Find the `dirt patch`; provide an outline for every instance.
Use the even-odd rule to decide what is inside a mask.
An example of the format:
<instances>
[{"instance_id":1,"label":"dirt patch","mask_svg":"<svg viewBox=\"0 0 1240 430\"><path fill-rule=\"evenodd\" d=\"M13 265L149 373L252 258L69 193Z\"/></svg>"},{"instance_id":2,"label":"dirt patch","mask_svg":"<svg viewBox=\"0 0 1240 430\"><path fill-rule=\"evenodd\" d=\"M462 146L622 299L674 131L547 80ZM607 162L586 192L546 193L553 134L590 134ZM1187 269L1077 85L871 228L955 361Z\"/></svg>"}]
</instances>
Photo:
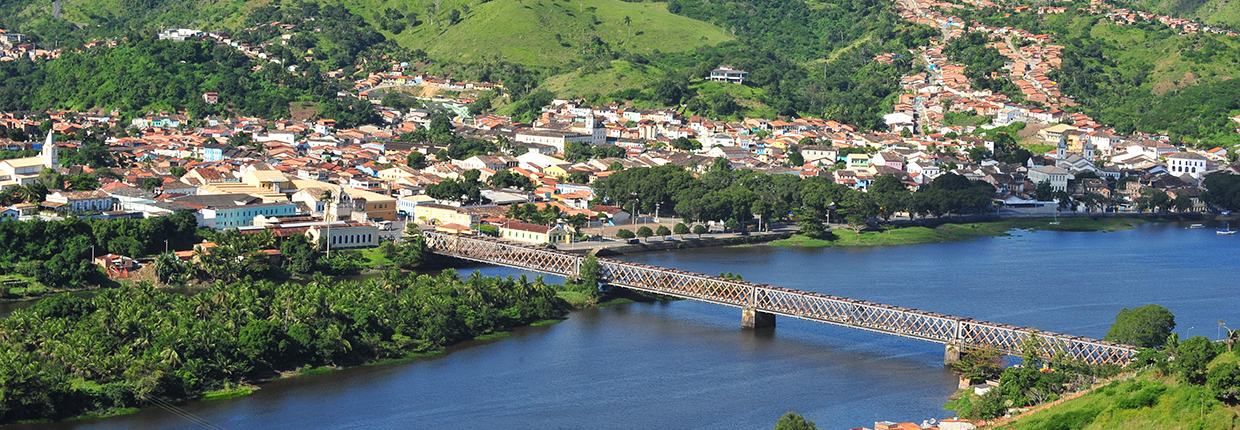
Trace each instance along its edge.
<instances>
[{"instance_id":1,"label":"dirt patch","mask_svg":"<svg viewBox=\"0 0 1240 430\"><path fill-rule=\"evenodd\" d=\"M1197 84L1197 76L1190 72L1185 72L1182 82L1185 86Z\"/></svg>"},{"instance_id":2,"label":"dirt patch","mask_svg":"<svg viewBox=\"0 0 1240 430\"><path fill-rule=\"evenodd\" d=\"M308 121L315 118L318 114L317 109L315 104L310 102L292 102L289 106L290 114L293 121Z\"/></svg>"},{"instance_id":3,"label":"dirt patch","mask_svg":"<svg viewBox=\"0 0 1240 430\"><path fill-rule=\"evenodd\" d=\"M1026 127L1016 133L1020 140L1035 138L1038 131L1056 124L1047 124L1031 123L1027 123Z\"/></svg>"},{"instance_id":4,"label":"dirt patch","mask_svg":"<svg viewBox=\"0 0 1240 430\"><path fill-rule=\"evenodd\" d=\"M1151 92L1156 95L1160 95L1172 89L1176 88L1176 85L1170 82L1157 82L1152 87Z\"/></svg>"}]
</instances>

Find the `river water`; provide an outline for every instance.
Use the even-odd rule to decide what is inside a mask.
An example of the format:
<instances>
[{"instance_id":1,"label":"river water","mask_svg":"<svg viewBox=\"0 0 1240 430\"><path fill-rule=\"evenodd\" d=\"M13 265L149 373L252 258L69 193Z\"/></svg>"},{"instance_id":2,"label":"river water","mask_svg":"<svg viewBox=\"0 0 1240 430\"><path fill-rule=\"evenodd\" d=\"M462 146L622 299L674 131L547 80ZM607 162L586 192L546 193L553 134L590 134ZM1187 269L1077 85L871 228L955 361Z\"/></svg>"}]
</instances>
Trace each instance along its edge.
<instances>
[{"instance_id":1,"label":"river water","mask_svg":"<svg viewBox=\"0 0 1240 430\"><path fill-rule=\"evenodd\" d=\"M575 312L561 324L516 330L510 338L457 345L443 355L404 364L356 368L322 376L302 377L268 383L252 395L234 400L187 403L182 408L202 420L229 429L492 429L661 428L692 429L769 429L783 412L798 411L828 430L867 426L878 420L915 421L952 416L940 406L955 388L955 378L943 368L941 345L788 318L779 318L776 329L741 331L739 309L688 301L661 304L637 303ZM1240 326L1240 285L1234 276L1240 251L1240 237L1215 235L1213 229L1188 229L1176 224L1147 224L1131 230L1110 233L1016 232L1011 236L945 244L845 249L805 249L764 246L700 249L630 255L624 259L709 274L731 271L753 281L993 321L1101 338L1121 308L1158 302L1176 314L1180 334L1216 337L1219 318ZM56 429L200 428L190 421L166 410L150 409L130 416L15 428ZM515 274L516 270L490 267L480 269L484 275Z\"/></svg>"}]
</instances>

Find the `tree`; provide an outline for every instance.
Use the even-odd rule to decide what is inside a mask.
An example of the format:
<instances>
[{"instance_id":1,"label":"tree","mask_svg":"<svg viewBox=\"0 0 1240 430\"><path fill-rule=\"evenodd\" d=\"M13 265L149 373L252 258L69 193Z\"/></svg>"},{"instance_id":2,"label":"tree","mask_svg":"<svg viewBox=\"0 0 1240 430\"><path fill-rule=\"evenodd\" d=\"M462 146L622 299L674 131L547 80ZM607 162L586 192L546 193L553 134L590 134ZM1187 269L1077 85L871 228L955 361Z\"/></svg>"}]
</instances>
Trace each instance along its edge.
<instances>
[{"instance_id":1,"label":"tree","mask_svg":"<svg viewBox=\"0 0 1240 430\"><path fill-rule=\"evenodd\" d=\"M599 284L604 281L602 273L603 269L596 256L592 254L588 254L582 261L579 271L577 281L578 285L582 286L585 293L595 297L600 293Z\"/></svg>"},{"instance_id":2,"label":"tree","mask_svg":"<svg viewBox=\"0 0 1240 430\"><path fill-rule=\"evenodd\" d=\"M627 229L620 229L615 236L621 239L631 239L637 236L631 231Z\"/></svg>"},{"instance_id":3,"label":"tree","mask_svg":"<svg viewBox=\"0 0 1240 430\"><path fill-rule=\"evenodd\" d=\"M671 235L671 230L666 227L667 226L661 225L660 225L655 232L656 235L661 236L667 236Z\"/></svg>"},{"instance_id":4,"label":"tree","mask_svg":"<svg viewBox=\"0 0 1240 430\"><path fill-rule=\"evenodd\" d=\"M708 232L707 228L703 225L702 224L698 224L693 227L692 232L697 235L699 239L702 234L704 234Z\"/></svg>"},{"instance_id":5,"label":"tree","mask_svg":"<svg viewBox=\"0 0 1240 430\"><path fill-rule=\"evenodd\" d=\"M805 419L802 415L792 412L788 412L778 420L774 427L775 430L819 430L819 427L812 421Z\"/></svg>"},{"instance_id":6,"label":"tree","mask_svg":"<svg viewBox=\"0 0 1240 430\"><path fill-rule=\"evenodd\" d=\"M169 169L169 173L175 177L179 178L188 173L187 169L183 167L179 166L174 166Z\"/></svg>"},{"instance_id":7,"label":"tree","mask_svg":"<svg viewBox=\"0 0 1240 430\"><path fill-rule=\"evenodd\" d=\"M1176 326L1174 315L1164 307L1154 304L1151 304L1133 309L1124 308L1117 314L1116 319L1108 331L1105 340L1133 345L1144 348L1157 348L1163 344Z\"/></svg>"},{"instance_id":8,"label":"tree","mask_svg":"<svg viewBox=\"0 0 1240 430\"><path fill-rule=\"evenodd\" d=\"M684 234L690 233L690 229L686 224L682 222L683 223L678 223L674 225L673 229L674 233L683 237Z\"/></svg>"},{"instance_id":9,"label":"tree","mask_svg":"<svg viewBox=\"0 0 1240 430\"><path fill-rule=\"evenodd\" d=\"M952 370L958 374L963 378L967 378L971 381L982 381L996 377L1002 372L1001 362L1002 358L1001 354L994 348L985 346L978 348L972 348L962 352L961 359L956 361L951 364Z\"/></svg>"},{"instance_id":10,"label":"tree","mask_svg":"<svg viewBox=\"0 0 1240 430\"><path fill-rule=\"evenodd\" d=\"M637 231L635 236L645 239L650 237L654 234L652 230L647 226L641 226Z\"/></svg>"},{"instance_id":11,"label":"tree","mask_svg":"<svg viewBox=\"0 0 1240 430\"><path fill-rule=\"evenodd\" d=\"M1054 190L1048 180L1044 180L1037 184L1034 191L1034 198L1038 201L1050 201L1054 196Z\"/></svg>"},{"instance_id":12,"label":"tree","mask_svg":"<svg viewBox=\"0 0 1240 430\"><path fill-rule=\"evenodd\" d=\"M1207 386L1211 389L1216 398L1228 404L1233 405L1240 404L1240 366L1236 362L1219 360L1221 361L1208 371L1206 379Z\"/></svg>"},{"instance_id":13,"label":"tree","mask_svg":"<svg viewBox=\"0 0 1240 430\"><path fill-rule=\"evenodd\" d=\"M411 153L407 156L406 163L408 167L416 169L422 169L426 167L426 156L420 152L415 151L411 151Z\"/></svg>"},{"instance_id":14,"label":"tree","mask_svg":"<svg viewBox=\"0 0 1240 430\"><path fill-rule=\"evenodd\" d=\"M1175 359L1172 364L1174 368L1184 381L1191 384L1200 385L1206 382L1208 364L1218 355L1219 351L1215 344L1205 337L1201 336L1196 336L1180 343L1176 351Z\"/></svg>"}]
</instances>

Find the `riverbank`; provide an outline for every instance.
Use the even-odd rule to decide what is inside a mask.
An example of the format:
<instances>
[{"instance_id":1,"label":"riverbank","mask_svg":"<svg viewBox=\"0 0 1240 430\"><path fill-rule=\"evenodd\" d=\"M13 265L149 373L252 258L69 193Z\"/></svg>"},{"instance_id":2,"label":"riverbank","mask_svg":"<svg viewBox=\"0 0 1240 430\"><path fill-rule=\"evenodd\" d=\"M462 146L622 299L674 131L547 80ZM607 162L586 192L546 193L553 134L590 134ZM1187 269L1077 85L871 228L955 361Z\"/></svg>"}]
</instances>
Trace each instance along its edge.
<instances>
[{"instance_id":1,"label":"riverbank","mask_svg":"<svg viewBox=\"0 0 1240 430\"><path fill-rule=\"evenodd\" d=\"M974 240L980 237L988 237L1009 235L1012 230L1035 230L1080 232L1101 231L1115 231L1133 228L1136 225L1149 222L1168 222L1173 220L1158 218L1102 217L1094 218L1074 217L1056 220L1052 218L1008 219L957 224L947 223L933 227L920 226L898 227L875 231L863 231L859 233L850 230L838 229L831 230L833 237L825 239L813 238L798 234L788 238L770 242L772 246L818 247L886 246L953 242Z\"/></svg>"}]
</instances>

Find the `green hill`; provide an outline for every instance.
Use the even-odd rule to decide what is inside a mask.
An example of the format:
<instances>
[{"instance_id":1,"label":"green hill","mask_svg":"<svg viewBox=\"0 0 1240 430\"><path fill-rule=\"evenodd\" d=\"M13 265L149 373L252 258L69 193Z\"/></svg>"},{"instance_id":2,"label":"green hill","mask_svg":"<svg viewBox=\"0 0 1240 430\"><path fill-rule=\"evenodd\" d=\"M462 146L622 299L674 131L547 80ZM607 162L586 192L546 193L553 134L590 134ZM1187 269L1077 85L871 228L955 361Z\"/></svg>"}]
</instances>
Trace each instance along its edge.
<instances>
[{"instance_id":1,"label":"green hill","mask_svg":"<svg viewBox=\"0 0 1240 430\"><path fill-rule=\"evenodd\" d=\"M1182 18L1196 19L1210 25L1218 25L1234 29L1240 28L1240 2L1228 0L1138 0L1117 2L1121 7L1125 7Z\"/></svg>"},{"instance_id":2,"label":"green hill","mask_svg":"<svg viewBox=\"0 0 1240 430\"><path fill-rule=\"evenodd\" d=\"M1162 377L1151 371L1146 371L1131 379L1112 383L1078 398L1072 399L996 428L1000 430L1034 430L1069 429L1092 430L1125 428L1132 429L1236 429L1240 424L1240 413L1235 406L1229 406L1215 398L1208 387L1183 384L1170 377Z\"/></svg>"},{"instance_id":3,"label":"green hill","mask_svg":"<svg viewBox=\"0 0 1240 430\"><path fill-rule=\"evenodd\" d=\"M706 23L669 13L665 3L634 3L617 0L590 0L568 1L540 0L510 0L492 1L470 7L457 24L449 24L446 17L453 10L464 10L464 1L458 3L449 0L440 5L440 16L434 24L426 22L392 37L403 46L424 48L432 57L467 62L500 59L530 65L553 66L581 58L584 53L601 49L600 41L613 51L647 54L655 51L670 52L686 51L703 45L713 45L733 38L722 29ZM435 9L414 3L409 10Z\"/></svg>"},{"instance_id":4,"label":"green hill","mask_svg":"<svg viewBox=\"0 0 1240 430\"><path fill-rule=\"evenodd\" d=\"M644 54L656 51L678 52L733 39L724 30L707 23L668 13L666 3L640 3L617 0L506 0L483 2L468 0L349 0L341 2L321 0L310 2L322 5L341 4L405 48L423 50L436 60L455 62L505 61L534 66L555 66L603 49ZM0 28L39 29L46 41L71 40L69 23L81 23L85 31L77 31L84 38L102 35L119 35L130 29L152 30L162 27L187 27L205 30L236 30L250 24L253 13L263 7L285 5L306 9L301 1L258 0L203 0L197 1L145 0L134 2L115 0L62 0L62 21L51 20L51 1L17 0L0 4Z\"/></svg>"}]
</instances>

